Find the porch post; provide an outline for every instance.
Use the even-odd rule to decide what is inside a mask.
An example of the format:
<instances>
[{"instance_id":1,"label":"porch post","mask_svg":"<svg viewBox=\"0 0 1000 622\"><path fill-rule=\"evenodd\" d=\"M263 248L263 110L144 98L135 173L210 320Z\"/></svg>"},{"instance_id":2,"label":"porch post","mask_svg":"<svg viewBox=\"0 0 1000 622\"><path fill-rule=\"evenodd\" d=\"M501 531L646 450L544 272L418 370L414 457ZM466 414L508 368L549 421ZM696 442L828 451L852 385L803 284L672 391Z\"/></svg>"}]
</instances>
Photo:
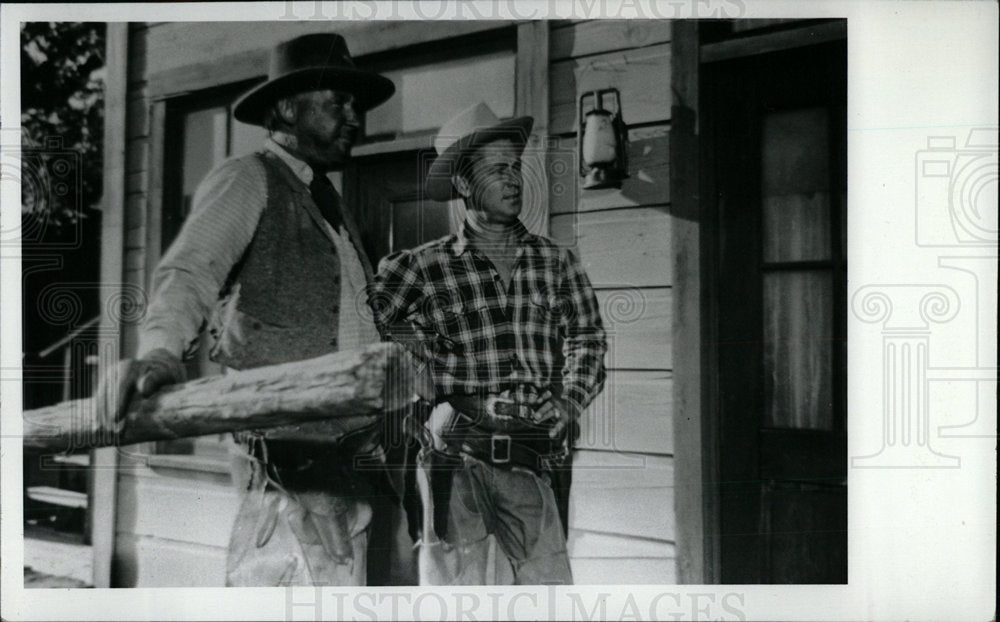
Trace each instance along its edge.
<instances>
[{"instance_id":1,"label":"porch post","mask_svg":"<svg viewBox=\"0 0 1000 622\"><path fill-rule=\"evenodd\" d=\"M717 520L717 496L711 482L716 481L715 424L711 416L710 367L710 350L704 345L712 341L705 337L711 326L707 293L708 255L705 207L698 201L701 195L699 118L699 38L697 21L677 20L672 23L671 50L671 84L674 100L671 113L670 152L671 247L673 252L674 316L672 337L674 357L673 369L674 478L674 496L676 528L677 574L680 583L718 583L717 547L713 543Z\"/></svg>"},{"instance_id":2,"label":"porch post","mask_svg":"<svg viewBox=\"0 0 1000 622\"><path fill-rule=\"evenodd\" d=\"M118 309L108 309L111 301L120 301L123 277L123 257L126 157L126 128L128 24L111 22L107 26L105 96L103 186L102 204L101 287L102 311L100 330L99 373L114 363L121 354L121 339ZM110 587L115 535L117 468L117 448L110 447L91 451L91 470L93 494L89 501L92 509L91 542L93 549L93 587Z\"/></svg>"}]
</instances>

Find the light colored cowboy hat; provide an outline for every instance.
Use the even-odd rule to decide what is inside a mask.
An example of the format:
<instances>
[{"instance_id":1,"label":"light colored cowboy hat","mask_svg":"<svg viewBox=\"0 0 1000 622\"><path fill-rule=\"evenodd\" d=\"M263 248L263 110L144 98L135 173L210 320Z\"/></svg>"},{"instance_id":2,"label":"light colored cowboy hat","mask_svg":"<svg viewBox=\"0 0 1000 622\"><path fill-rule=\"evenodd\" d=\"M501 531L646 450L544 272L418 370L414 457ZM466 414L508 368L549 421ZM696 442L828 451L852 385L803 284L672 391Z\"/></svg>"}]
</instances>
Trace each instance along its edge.
<instances>
[{"instance_id":1,"label":"light colored cowboy hat","mask_svg":"<svg viewBox=\"0 0 1000 622\"><path fill-rule=\"evenodd\" d=\"M518 117L502 122L485 103L480 102L461 112L443 125L434 141L434 145L437 155L431 164L426 177L424 188L425 196L434 200L446 201L458 197L450 179L457 170L460 156L471 152L485 144L498 139L508 138L523 151L533 126L534 119L529 116Z\"/></svg>"},{"instance_id":2,"label":"light colored cowboy hat","mask_svg":"<svg viewBox=\"0 0 1000 622\"><path fill-rule=\"evenodd\" d=\"M355 98L354 106L360 112L368 110L386 101L395 91L395 86L391 80L376 73L356 68L343 37L333 32L304 35L279 44L271 51L268 79L243 95L235 105L234 115L237 120L254 125L262 125L268 108L277 100L297 93L315 90L330 89L352 93Z\"/></svg>"}]
</instances>

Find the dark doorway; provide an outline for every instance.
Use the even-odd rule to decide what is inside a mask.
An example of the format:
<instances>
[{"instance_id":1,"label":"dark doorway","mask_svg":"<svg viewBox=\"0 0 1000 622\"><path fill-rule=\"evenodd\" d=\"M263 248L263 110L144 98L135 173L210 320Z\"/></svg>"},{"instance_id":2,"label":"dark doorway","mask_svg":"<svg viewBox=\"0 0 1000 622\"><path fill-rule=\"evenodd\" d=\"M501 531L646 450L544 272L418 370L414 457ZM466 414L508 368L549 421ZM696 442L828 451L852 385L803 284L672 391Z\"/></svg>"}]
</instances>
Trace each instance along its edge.
<instances>
[{"instance_id":1,"label":"dark doorway","mask_svg":"<svg viewBox=\"0 0 1000 622\"><path fill-rule=\"evenodd\" d=\"M389 253L410 249L446 235L452 230L449 205L422 197L422 183L431 159L429 152L403 151L355 158L344 175L344 205L353 210L361 234L363 247L374 267ZM406 518L392 494L377 494L369 499L374 511L370 529L367 566L367 585L418 585L416 550L407 530ZM401 465L403 446L390 441L386 447L388 464ZM403 471L393 467L388 473L397 491L403 488ZM392 433L385 438L397 438Z\"/></svg>"},{"instance_id":2,"label":"dark doorway","mask_svg":"<svg viewBox=\"0 0 1000 622\"><path fill-rule=\"evenodd\" d=\"M363 245L374 266L389 253L412 248L450 233L452 229L449 204L430 200L422 197L422 181L433 158L431 152L417 150L383 154L355 159L345 172L344 203L353 209L363 238Z\"/></svg>"},{"instance_id":3,"label":"dark doorway","mask_svg":"<svg viewBox=\"0 0 1000 622\"><path fill-rule=\"evenodd\" d=\"M847 583L846 408L846 42L838 41L703 65L701 86L710 204L715 222L715 285L718 375L719 558L723 583Z\"/></svg>"}]
</instances>

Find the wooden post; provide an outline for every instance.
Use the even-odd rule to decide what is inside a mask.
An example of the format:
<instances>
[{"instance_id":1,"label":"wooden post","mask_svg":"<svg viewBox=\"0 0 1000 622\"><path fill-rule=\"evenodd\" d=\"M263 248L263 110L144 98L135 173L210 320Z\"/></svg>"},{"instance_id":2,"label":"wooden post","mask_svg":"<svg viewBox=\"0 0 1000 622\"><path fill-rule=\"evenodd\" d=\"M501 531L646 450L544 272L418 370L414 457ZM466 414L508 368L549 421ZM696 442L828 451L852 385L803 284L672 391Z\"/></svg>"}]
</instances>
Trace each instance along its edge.
<instances>
[{"instance_id":1,"label":"wooden post","mask_svg":"<svg viewBox=\"0 0 1000 622\"><path fill-rule=\"evenodd\" d=\"M24 445L26 449L58 451L82 446L116 446L250 429L263 429L320 420L337 419L346 431L374 422L385 413L398 411L419 398L429 399L434 396L428 375L418 374L418 367L410 354L399 344L382 343L355 350L338 352L312 359L252 369L199 379L166 388L150 398L132 402L120 433L98 427L91 399L76 400L24 413Z\"/></svg>"},{"instance_id":2,"label":"wooden post","mask_svg":"<svg viewBox=\"0 0 1000 622\"><path fill-rule=\"evenodd\" d=\"M547 156L549 101L548 79L549 67L549 23L545 21L535 21L517 25L517 45L515 115L531 115L534 119L534 126L525 155L524 167L532 172L525 179L538 179L539 183L525 185L525 210L520 217L532 233L548 236L550 232L548 190L549 186L547 172L548 167Z\"/></svg>"},{"instance_id":3,"label":"wooden post","mask_svg":"<svg viewBox=\"0 0 1000 622\"><path fill-rule=\"evenodd\" d=\"M707 195L700 188L699 78L700 74L698 24L692 21L678 20L673 23L671 47L671 85L674 96L670 137L671 246L674 257L673 388L675 453L674 457L676 540L678 578L681 583L718 583L717 516L718 493L711 483L717 481L715 429L710 389L711 349L704 344L714 343L710 336L710 308L706 303L709 247L707 237L708 216L698 197Z\"/></svg>"},{"instance_id":4,"label":"wooden post","mask_svg":"<svg viewBox=\"0 0 1000 622\"><path fill-rule=\"evenodd\" d=\"M105 309L102 314L100 332L101 338L117 333L118 327L107 307L107 301L120 300L124 256L125 177L127 64L129 23L120 22L107 25L103 166L101 269L101 296ZM117 471L117 455L114 448L92 451L91 464L93 483L93 494L89 500L93 517L91 536L94 557L93 564L93 585L98 588L111 586L111 570L114 548ZM108 346L118 348L119 339L115 338ZM112 358L116 359L121 353L114 352ZM107 349L102 342L100 350Z\"/></svg>"}]
</instances>

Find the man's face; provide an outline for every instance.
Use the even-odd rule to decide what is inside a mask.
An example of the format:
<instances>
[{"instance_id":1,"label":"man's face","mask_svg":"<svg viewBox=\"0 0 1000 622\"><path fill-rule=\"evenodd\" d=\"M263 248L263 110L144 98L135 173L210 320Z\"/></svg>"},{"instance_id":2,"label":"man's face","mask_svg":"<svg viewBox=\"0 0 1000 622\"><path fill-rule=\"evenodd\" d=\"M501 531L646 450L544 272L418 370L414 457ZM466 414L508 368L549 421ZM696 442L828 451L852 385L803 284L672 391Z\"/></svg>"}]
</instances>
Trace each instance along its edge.
<instances>
[{"instance_id":1,"label":"man's face","mask_svg":"<svg viewBox=\"0 0 1000 622\"><path fill-rule=\"evenodd\" d=\"M469 166L456 182L460 193L465 197L470 208L480 211L487 222L499 224L511 224L517 220L522 207L522 182L520 150L511 139L503 138L491 142L480 148Z\"/></svg>"},{"instance_id":2,"label":"man's face","mask_svg":"<svg viewBox=\"0 0 1000 622\"><path fill-rule=\"evenodd\" d=\"M359 126L359 120L353 106L354 96L345 92L330 90L320 90L299 94L295 99L296 112L294 125L291 133L295 135L300 153L305 161L314 166L334 170L342 168L348 161L352 147L357 138Z\"/></svg>"}]
</instances>

